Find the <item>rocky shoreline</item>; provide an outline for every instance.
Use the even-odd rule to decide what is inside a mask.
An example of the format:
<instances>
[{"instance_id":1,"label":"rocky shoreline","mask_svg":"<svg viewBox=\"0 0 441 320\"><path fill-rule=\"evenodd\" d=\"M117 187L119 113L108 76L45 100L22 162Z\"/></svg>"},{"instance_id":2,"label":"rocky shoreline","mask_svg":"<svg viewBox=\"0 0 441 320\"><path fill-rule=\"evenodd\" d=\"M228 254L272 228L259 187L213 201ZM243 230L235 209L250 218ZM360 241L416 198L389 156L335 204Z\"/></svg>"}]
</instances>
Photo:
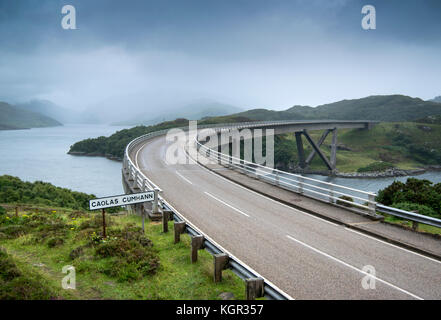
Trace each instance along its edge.
<instances>
[{"instance_id":1,"label":"rocky shoreline","mask_svg":"<svg viewBox=\"0 0 441 320\"><path fill-rule=\"evenodd\" d=\"M363 172L352 172L348 173L342 172L336 172L332 173L328 171L298 170L290 170L289 172L300 174L314 174L328 176L332 176L344 178L366 178L366 179L398 177L420 175L432 171L441 171L441 165L435 165L433 166L429 166L422 168L407 170L395 168L391 168L383 171Z\"/></svg>"},{"instance_id":2,"label":"rocky shoreline","mask_svg":"<svg viewBox=\"0 0 441 320\"><path fill-rule=\"evenodd\" d=\"M110 154L94 153L90 153L74 151L70 151L66 153L72 155L76 156L80 156L95 157L104 157L110 160L118 161L121 162L122 160L122 158Z\"/></svg>"}]
</instances>

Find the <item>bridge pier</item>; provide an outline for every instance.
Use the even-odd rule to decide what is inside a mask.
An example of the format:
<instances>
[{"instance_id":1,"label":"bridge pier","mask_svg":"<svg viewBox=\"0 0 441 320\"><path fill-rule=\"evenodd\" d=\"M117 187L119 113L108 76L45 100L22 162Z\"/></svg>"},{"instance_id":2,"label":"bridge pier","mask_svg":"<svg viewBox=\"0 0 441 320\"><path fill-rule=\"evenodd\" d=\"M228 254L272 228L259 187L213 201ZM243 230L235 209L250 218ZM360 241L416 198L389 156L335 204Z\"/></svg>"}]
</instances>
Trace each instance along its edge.
<instances>
[{"instance_id":1,"label":"bridge pier","mask_svg":"<svg viewBox=\"0 0 441 320\"><path fill-rule=\"evenodd\" d=\"M300 168L305 169L309 166L316 154L318 154L321 159L328 169L333 173L335 172L336 168L337 139L337 128L331 129L326 129L316 144L305 128L303 131L295 132L296 143L299 159L299 164ZM332 132L331 154L329 161L321 150L320 147L331 132ZM302 135L304 135L309 143L313 149L306 159L305 158L304 150L303 146Z\"/></svg>"},{"instance_id":2,"label":"bridge pier","mask_svg":"<svg viewBox=\"0 0 441 320\"><path fill-rule=\"evenodd\" d=\"M304 169L306 166L305 160L303 143L302 136L302 132L295 132L295 136L297 148L299 159L299 164L302 169Z\"/></svg>"},{"instance_id":3,"label":"bridge pier","mask_svg":"<svg viewBox=\"0 0 441 320\"><path fill-rule=\"evenodd\" d=\"M331 151L330 164L331 162L332 171L335 172L336 166L336 162L337 144L337 128L334 128L332 131L332 136Z\"/></svg>"}]
</instances>

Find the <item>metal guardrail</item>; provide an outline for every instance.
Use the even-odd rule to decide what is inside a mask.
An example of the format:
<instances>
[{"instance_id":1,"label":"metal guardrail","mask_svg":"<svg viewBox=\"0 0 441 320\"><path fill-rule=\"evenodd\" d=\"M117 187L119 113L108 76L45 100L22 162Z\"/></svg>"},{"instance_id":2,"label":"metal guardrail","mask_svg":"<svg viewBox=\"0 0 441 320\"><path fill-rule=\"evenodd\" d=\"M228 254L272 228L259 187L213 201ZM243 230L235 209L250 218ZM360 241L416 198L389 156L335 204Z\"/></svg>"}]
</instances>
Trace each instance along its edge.
<instances>
[{"instance_id":1,"label":"metal guardrail","mask_svg":"<svg viewBox=\"0 0 441 320\"><path fill-rule=\"evenodd\" d=\"M200 235L204 237L204 246L206 250L212 254L227 253L229 258L228 267L232 271L242 279L256 278L260 278L264 279L264 294L266 298L277 300L288 300L293 298L288 296L282 291L236 258L211 239L185 218L166 201L162 196L158 195L158 206L163 210L167 210L173 213L173 220L179 222L183 221L186 225L185 231L192 236ZM125 151L123 162L123 168L129 176L129 179L133 179L133 186L135 186L143 191L155 190L159 193L162 191L156 184L145 176L135 165L129 156L132 149L140 143L151 139L158 136L166 134L168 130L161 130L144 135L135 139L128 144ZM203 126L207 128L212 126ZM180 128L184 130L186 128Z\"/></svg>"},{"instance_id":2,"label":"metal guardrail","mask_svg":"<svg viewBox=\"0 0 441 320\"><path fill-rule=\"evenodd\" d=\"M317 198L323 201L334 202L338 201L359 207L371 213L379 212L399 217L404 219L434 226L441 228L441 220L434 218L382 205L375 202L375 193L367 192L306 177L270 168L229 156L208 148L196 140L195 144L198 151L202 151L211 159L227 161L227 165L238 168L245 172L254 174L262 179L291 190ZM126 147L123 162L123 168L127 173L135 186L143 191L156 190L158 205L161 209L173 211L173 220L178 221L184 221L186 225L186 232L193 236L198 235L203 235L205 249L212 254L225 253L229 254L229 268L242 279L262 277L229 253L203 233L181 215L160 195L161 189L138 169L129 156L134 147L141 143L158 136L164 135L169 131L167 129L150 133L139 137L131 141ZM199 126L199 129L212 128L219 132L224 130L268 126L302 123L301 121L264 121L260 122L249 122ZM265 296L272 299L281 300L286 300L291 298L284 293L274 285L265 280L264 285ZM343 196L348 196L355 200L354 202L339 198ZM189 130L186 126L178 129ZM358 193L358 196L346 192ZM364 121L346 121L350 122L366 122ZM332 122L332 121L323 121L323 123Z\"/></svg>"},{"instance_id":3,"label":"metal guardrail","mask_svg":"<svg viewBox=\"0 0 441 320\"><path fill-rule=\"evenodd\" d=\"M377 204L376 209L378 212L395 216L408 220L437 227L441 229L441 220L439 219L428 216L402 210L395 208L387 206L381 204Z\"/></svg>"}]
</instances>

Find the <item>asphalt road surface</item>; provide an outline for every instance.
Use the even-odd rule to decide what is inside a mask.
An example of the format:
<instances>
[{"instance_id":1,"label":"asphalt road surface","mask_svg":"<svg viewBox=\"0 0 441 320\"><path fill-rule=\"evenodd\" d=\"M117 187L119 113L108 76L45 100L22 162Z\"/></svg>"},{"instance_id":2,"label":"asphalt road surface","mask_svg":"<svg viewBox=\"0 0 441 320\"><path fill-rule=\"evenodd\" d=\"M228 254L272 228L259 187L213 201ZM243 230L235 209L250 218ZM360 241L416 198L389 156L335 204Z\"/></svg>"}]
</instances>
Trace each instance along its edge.
<instances>
[{"instance_id":1,"label":"asphalt road surface","mask_svg":"<svg viewBox=\"0 0 441 320\"><path fill-rule=\"evenodd\" d=\"M211 172L189 159L189 164L172 164L166 159L167 149L170 145L163 135L137 147L131 154L135 164L156 184L163 190L163 197L187 219L224 248L295 299L441 299L441 262L384 242L292 208L237 185ZM183 158L188 157L180 146L175 151Z\"/></svg>"}]
</instances>

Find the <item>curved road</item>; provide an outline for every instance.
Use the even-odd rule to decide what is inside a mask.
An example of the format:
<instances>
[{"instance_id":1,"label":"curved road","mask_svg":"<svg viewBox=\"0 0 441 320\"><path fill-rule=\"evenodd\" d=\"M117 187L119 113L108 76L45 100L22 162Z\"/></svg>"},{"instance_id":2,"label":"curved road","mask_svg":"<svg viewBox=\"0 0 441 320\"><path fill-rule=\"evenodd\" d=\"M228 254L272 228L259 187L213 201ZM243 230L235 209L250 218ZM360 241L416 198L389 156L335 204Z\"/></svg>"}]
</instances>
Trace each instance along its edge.
<instances>
[{"instance_id":1,"label":"curved road","mask_svg":"<svg viewBox=\"0 0 441 320\"><path fill-rule=\"evenodd\" d=\"M441 299L441 262L400 248L292 208L237 185L211 172L190 160L192 164L180 165L171 165L166 162L166 151L170 144L166 143L165 136L160 136L137 147L131 154L134 163L156 184L163 190L163 197L187 219L227 250L295 299ZM186 157L183 147L176 150L182 157ZM375 268L375 278L368 277L372 270L371 266ZM373 279L375 283L374 288L368 288Z\"/></svg>"}]
</instances>

